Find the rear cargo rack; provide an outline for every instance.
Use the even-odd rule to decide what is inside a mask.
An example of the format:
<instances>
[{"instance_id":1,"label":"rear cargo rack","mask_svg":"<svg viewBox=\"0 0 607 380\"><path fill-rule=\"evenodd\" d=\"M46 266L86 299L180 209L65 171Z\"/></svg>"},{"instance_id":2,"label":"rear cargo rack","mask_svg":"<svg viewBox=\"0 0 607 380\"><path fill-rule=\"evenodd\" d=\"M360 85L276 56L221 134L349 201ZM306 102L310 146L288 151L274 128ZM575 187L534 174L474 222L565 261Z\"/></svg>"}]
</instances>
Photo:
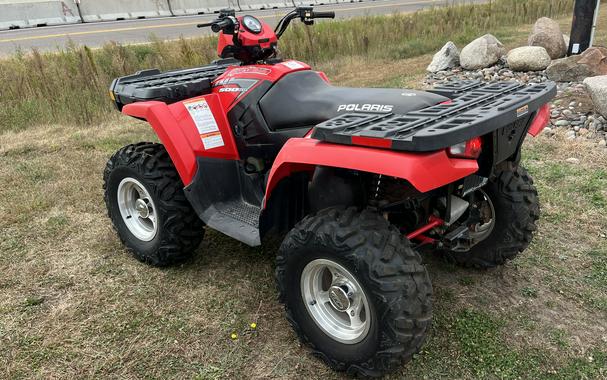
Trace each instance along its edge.
<instances>
[{"instance_id":1,"label":"rear cargo rack","mask_svg":"<svg viewBox=\"0 0 607 380\"><path fill-rule=\"evenodd\" d=\"M206 94L211 92L211 82L226 71L229 66L239 65L238 61L231 59L217 61L209 65L194 68L165 72L156 69L140 71L133 75L122 77L114 80L110 88L115 100L116 105L120 111L124 105L136 102L155 100L164 102L168 104L193 97Z\"/></svg>"},{"instance_id":2,"label":"rear cargo rack","mask_svg":"<svg viewBox=\"0 0 607 380\"><path fill-rule=\"evenodd\" d=\"M479 81L450 81L429 91L451 98L453 100L404 114L346 113L317 125L313 130L312 138L327 142L350 145L368 145L402 151L433 151L451 146L477 136L481 136L514 123L524 118L529 121L532 114L556 96L556 84L552 82L530 85L524 85L517 82L498 82L483 84ZM386 144L385 139L392 143Z\"/></svg>"}]
</instances>

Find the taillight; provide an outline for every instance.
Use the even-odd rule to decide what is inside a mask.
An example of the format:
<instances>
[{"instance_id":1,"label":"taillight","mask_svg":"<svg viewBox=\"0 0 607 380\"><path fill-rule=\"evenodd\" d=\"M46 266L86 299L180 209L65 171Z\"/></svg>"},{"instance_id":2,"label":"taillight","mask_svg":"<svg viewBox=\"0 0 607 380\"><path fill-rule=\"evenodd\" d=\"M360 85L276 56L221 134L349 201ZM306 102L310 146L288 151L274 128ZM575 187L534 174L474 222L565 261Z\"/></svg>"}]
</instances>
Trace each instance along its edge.
<instances>
[{"instance_id":1,"label":"taillight","mask_svg":"<svg viewBox=\"0 0 607 380\"><path fill-rule=\"evenodd\" d=\"M452 146L447 149L447 153L450 157L461 158L476 159L480 156L482 149L482 140L479 136L469 140L461 143L456 144Z\"/></svg>"},{"instance_id":2,"label":"taillight","mask_svg":"<svg viewBox=\"0 0 607 380\"><path fill-rule=\"evenodd\" d=\"M545 104L539 109L532 123L527 132L534 137L540 134L545 127L549 124L551 116L550 108L550 104Z\"/></svg>"}]
</instances>

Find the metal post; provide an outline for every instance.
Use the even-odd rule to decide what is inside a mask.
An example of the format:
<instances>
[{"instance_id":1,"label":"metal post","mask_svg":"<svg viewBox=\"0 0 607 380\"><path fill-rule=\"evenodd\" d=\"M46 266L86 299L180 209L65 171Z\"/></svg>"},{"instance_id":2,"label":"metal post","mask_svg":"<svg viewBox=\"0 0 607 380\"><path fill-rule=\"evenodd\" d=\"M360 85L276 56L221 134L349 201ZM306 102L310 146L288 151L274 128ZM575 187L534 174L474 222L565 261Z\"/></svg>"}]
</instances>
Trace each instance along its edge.
<instances>
[{"instance_id":1,"label":"metal post","mask_svg":"<svg viewBox=\"0 0 607 380\"><path fill-rule=\"evenodd\" d=\"M599 14L599 10L601 2L601 0L598 0L596 6L596 8L594 14L592 30L590 43L590 47L594 46L593 45L596 29L597 25L597 21Z\"/></svg>"},{"instance_id":2,"label":"metal post","mask_svg":"<svg viewBox=\"0 0 607 380\"><path fill-rule=\"evenodd\" d=\"M576 0L575 3L571 34L570 39L570 44L568 48L568 55L573 55L580 54L590 47L592 46L600 2L600 0Z\"/></svg>"}]
</instances>

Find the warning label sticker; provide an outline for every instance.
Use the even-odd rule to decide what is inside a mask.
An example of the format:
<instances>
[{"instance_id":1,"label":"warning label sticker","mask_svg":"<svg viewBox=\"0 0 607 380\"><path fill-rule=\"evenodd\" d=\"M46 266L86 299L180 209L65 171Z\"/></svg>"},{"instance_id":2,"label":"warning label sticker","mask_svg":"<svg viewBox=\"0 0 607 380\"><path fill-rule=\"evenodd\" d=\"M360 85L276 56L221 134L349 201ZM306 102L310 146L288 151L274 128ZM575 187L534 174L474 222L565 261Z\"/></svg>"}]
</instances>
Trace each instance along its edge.
<instances>
[{"instance_id":1,"label":"warning label sticker","mask_svg":"<svg viewBox=\"0 0 607 380\"><path fill-rule=\"evenodd\" d=\"M517 114L517 118L521 117L527 114L529 110L529 106L528 105L524 105L526 106L521 107L516 110Z\"/></svg>"},{"instance_id":2,"label":"warning label sticker","mask_svg":"<svg viewBox=\"0 0 607 380\"><path fill-rule=\"evenodd\" d=\"M201 139L206 150L223 146L225 145L221 135L220 132L212 132L214 133L203 134L201 135Z\"/></svg>"},{"instance_id":3,"label":"warning label sticker","mask_svg":"<svg viewBox=\"0 0 607 380\"><path fill-rule=\"evenodd\" d=\"M300 63L296 61L287 61L282 63L285 66L293 70L305 68L305 66Z\"/></svg>"},{"instance_id":4,"label":"warning label sticker","mask_svg":"<svg viewBox=\"0 0 607 380\"><path fill-rule=\"evenodd\" d=\"M207 102L204 98L196 101L186 102L184 104L196 126L204 147L206 150L223 146L225 145L218 127L217 123Z\"/></svg>"}]
</instances>

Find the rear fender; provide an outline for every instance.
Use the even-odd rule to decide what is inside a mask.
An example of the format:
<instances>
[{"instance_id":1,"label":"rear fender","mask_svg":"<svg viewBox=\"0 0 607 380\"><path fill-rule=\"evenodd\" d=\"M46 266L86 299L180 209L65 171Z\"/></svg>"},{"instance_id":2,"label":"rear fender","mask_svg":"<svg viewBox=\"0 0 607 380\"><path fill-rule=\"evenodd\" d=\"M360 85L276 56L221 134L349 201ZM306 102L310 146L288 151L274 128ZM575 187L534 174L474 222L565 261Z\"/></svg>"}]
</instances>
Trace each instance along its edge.
<instances>
[{"instance_id":1,"label":"rear fender","mask_svg":"<svg viewBox=\"0 0 607 380\"><path fill-rule=\"evenodd\" d=\"M273 190L281 180L296 172L307 171L313 172L316 166L326 166L379 174L405 179L420 192L424 193L461 179L478 171L478 164L476 160L449 158L444 150L428 153L412 153L345 145L327 143L311 138L291 138L283 147L274 161L267 183L264 208Z\"/></svg>"},{"instance_id":2,"label":"rear fender","mask_svg":"<svg viewBox=\"0 0 607 380\"><path fill-rule=\"evenodd\" d=\"M189 185L196 174L197 167L196 156L234 160L239 159L237 148L219 99L215 94L207 95L168 105L162 102L156 101L140 102L129 104L123 107L122 112L133 117L146 120L153 128L161 142L165 147L185 186ZM207 103L212 113L221 135L222 144L206 150L202 140L204 136L200 134L186 106L192 103L198 103L202 101Z\"/></svg>"}]
</instances>

